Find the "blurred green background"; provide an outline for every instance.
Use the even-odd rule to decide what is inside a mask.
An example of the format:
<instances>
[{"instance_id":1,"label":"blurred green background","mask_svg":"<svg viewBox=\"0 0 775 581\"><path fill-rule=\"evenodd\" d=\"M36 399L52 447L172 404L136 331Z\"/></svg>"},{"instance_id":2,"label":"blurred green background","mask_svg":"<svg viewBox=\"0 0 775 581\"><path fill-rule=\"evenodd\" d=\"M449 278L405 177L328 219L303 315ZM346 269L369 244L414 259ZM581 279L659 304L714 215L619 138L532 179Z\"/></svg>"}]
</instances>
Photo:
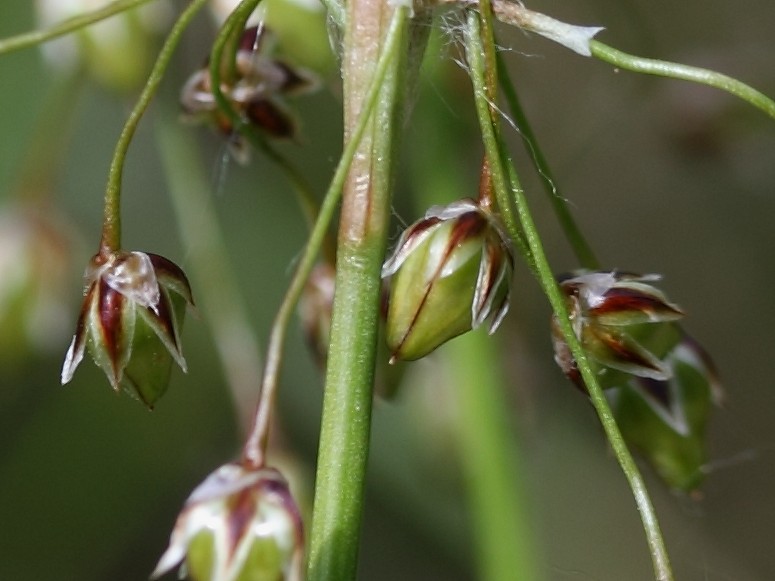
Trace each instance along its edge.
<instances>
[{"instance_id":1,"label":"blurred green background","mask_svg":"<svg viewBox=\"0 0 775 581\"><path fill-rule=\"evenodd\" d=\"M714 356L727 391L727 404L712 417L709 432L710 471L699 502L675 495L645 470L679 580L765 580L775 578L775 386L773 381L775 253L775 122L726 94L680 82L637 76L568 52L540 38L499 29L518 90L562 190L601 257L612 268L664 274L664 290L690 314L685 326ZM92 362L86 360L67 387L59 387L59 369L77 316L82 270L98 243L102 195L114 144L133 100L86 81L72 101L74 118L51 198L78 234L63 256L71 276L60 288L70 306L64 328L52 324L48 350L0 360L0 580L144 580L165 548L176 515L189 492L213 469L237 456L241 428L253 405L249 393L237 414L203 317L190 316L183 334L189 374L175 370L169 392L152 413L124 395L117 398ZM495 339L508 373L513 425L519 438L528 507L546 580L647 580L652 568L632 497L607 448L590 406L554 367L548 333L549 308L524 266L517 268L511 313ZM360 576L364 580L474 579L470 533L455 450L454 405L442 381L428 379L444 356L443 348L434 360L414 364L398 400L376 404ZM531 2L529 6L570 22L606 26L599 39L625 51L719 69L775 96L775 5L770 0L710 1L589 0L585 2ZM249 167L223 163L225 144L205 128L181 128L196 145L234 266L254 327L262 343L304 240L305 227L283 175L257 154ZM481 151L465 73L451 66L423 86L407 129L395 214L407 224L424 210L411 204L429 171L451 172L460 179L457 191L432 193L442 201L475 194ZM174 114L178 88L209 50L214 28L203 14L185 38L155 105L143 121L130 150L124 183L124 241L127 248L160 253L186 268L191 257L179 239L156 141L155 125ZM54 76L36 49L0 56L0 200L11 199ZM300 142L282 147L320 193L325 189L341 148L341 93L336 74L328 74L322 92L295 101L302 127ZM280 409L287 447L313 471L323 381L294 326L283 373ZM552 260L558 273L576 267L512 130L507 129ZM29 0L5 0L0 8L0 35L5 37L34 27L33 5ZM429 48L432 63L456 55L447 42ZM50 123L52 140L67 128L65 120ZM449 163L442 168L422 162L433 154Z\"/></svg>"}]
</instances>

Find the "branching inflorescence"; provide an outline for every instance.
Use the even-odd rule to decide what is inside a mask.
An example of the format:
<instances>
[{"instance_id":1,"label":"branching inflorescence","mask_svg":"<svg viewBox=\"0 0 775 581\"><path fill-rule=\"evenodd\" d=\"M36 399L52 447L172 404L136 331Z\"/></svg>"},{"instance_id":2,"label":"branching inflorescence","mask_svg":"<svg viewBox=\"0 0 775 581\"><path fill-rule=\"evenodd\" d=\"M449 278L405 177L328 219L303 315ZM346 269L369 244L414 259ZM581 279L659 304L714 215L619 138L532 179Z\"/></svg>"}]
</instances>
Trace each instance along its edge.
<instances>
[{"instance_id":1,"label":"branching inflorescence","mask_svg":"<svg viewBox=\"0 0 775 581\"><path fill-rule=\"evenodd\" d=\"M355 575L378 335L384 336L391 363L421 359L448 341L486 323L493 334L506 316L512 295L515 265L521 259L535 276L552 309L551 330L557 364L593 405L638 505L658 580L673 578L667 552L645 485L627 446L637 448L672 489L695 492L702 481L707 419L723 394L709 355L678 325L685 315L654 285L660 277L604 268L567 206L521 106L502 56L497 54L493 26L495 19L559 43L582 56L597 58L624 69L702 83L730 92L775 118L775 103L763 94L725 75L702 69L629 55L595 40L603 28L569 25L506 0L444 1L437 4L367 0L326 3L332 28L342 40L345 99L345 141L341 157L320 205L301 173L277 151L272 142L295 137L297 130L289 100L320 85L314 74L271 53L269 25L247 26L261 0L236 2L221 26L205 66L193 72L180 95L187 116L205 120L226 137L234 157L248 164L248 146L277 163L292 183L310 228L309 237L271 329L262 377L251 378L259 401L239 459L215 470L188 498L154 577L184 563L195 580L302 579L344 580ZM125 250L121 242L121 193L124 162L135 131L163 78L175 49L204 0L192 0L174 24L121 135L108 174L100 245L87 270L85 300L60 378L67 384L88 350L114 390L126 390L152 408L166 391L173 361L185 370L180 337L185 308L193 305L191 285L180 267L156 254ZM438 6L460 10L460 37L482 138L482 161L478 197L452 197L404 230L391 255L385 259L396 151L428 31ZM288 325L303 297L304 315L320 364L328 367L316 499L306 567L303 519L284 476L268 464L267 455ZM501 129L501 96L548 194L559 223L580 264L578 271L558 276L552 269ZM104 18L129 16L145 0L119 0L44 30L0 41L0 55L78 31ZM342 202L337 250L329 229Z\"/></svg>"}]
</instances>

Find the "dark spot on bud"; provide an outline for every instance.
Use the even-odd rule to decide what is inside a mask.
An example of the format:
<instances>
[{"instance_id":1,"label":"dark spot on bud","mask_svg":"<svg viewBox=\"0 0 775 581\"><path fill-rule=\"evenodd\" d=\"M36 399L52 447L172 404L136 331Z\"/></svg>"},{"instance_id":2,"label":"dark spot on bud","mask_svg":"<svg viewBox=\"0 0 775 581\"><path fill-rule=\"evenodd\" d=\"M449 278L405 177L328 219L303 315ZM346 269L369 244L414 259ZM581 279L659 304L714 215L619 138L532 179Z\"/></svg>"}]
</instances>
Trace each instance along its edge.
<instances>
[{"instance_id":1,"label":"dark spot on bud","mask_svg":"<svg viewBox=\"0 0 775 581\"><path fill-rule=\"evenodd\" d=\"M637 380L639 387L646 393L647 393L655 400L667 410L670 410L672 405L668 382L656 380L655 379L638 377Z\"/></svg>"},{"instance_id":2,"label":"dark spot on bud","mask_svg":"<svg viewBox=\"0 0 775 581\"><path fill-rule=\"evenodd\" d=\"M291 138L295 133L295 127L288 115L270 101L263 98L259 98L248 102L245 107L245 115L252 123L261 128L274 137Z\"/></svg>"},{"instance_id":3,"label":"dark spot on bud","mask_svg":"<svg viewBox=\"0 0 775 581\"><path fill-rule=\"evenodd\" d=\"M239 46L239 50L243 50L253 52L258 52L265 37L264 31L267 29L262 25L261 27L255 26L249 27L244 30L240 39Z\"/></svg>"}]
</instances>

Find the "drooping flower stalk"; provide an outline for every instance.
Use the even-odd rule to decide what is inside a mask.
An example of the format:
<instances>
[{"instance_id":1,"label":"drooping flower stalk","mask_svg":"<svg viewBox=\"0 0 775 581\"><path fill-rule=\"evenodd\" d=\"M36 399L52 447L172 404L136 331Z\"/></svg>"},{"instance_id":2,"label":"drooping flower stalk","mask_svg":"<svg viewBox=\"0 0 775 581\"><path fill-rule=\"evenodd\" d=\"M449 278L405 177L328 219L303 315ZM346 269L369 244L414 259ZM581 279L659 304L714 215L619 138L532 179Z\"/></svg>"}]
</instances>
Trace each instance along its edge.
<instances>
[{"instance_id":1,"label":"drooping flower stalk","mask_svg":"<svg viewBox=\"0 0 775 581\"><path fill-rule=\"evenodd\" d=\"M110 167L106 190L102 237L100 245L100 253L107 255L120 249L121 245L121 226L120 205L123 170L128 149L137 127L160 84L174 52L184 32L197 12L206 4L208 0L192 0L191 4L182 12L169 34L159 54L142 92L128 118L119 137Z\"/></svg>"},{"instance_id":2,"label":"drooping flower stalk","mask_svg":"<svg viewBox=\"0 0 775 581\"><path fill-rule=\"evenodd\" d=\"M741 98L771 117L775 118L775 101L759 91L736 79L715 71L677 63L631 55L602 43L594 38L604 28L600 27L578 26L563 22L526 8L523 4L509 0L492 0L493 13L501 21L548 38L583 56L593 56L614 65L631 71L690 81L718 88Z\"/></svg>"},{"instance_id":3,"label":"drooping flower stalk","mask_svg":"<svg viewBox=\"0 0 775 581\"><path fill-rule=\"evenodd\" d=\"M501 141L498 135L498 114L495 108L495 97L497 93L497 74L493 72L483 79L481 86L474 86L474 100L486 153L485 156L489 177L499 213L517 251L521 254L526 263L531 269L535 269L529 246L514 211L514 204L510 191L509 183L511 176L507 174L506 153L500 145ZM484 61L495 62L493 58L488 58L486 54L494 54L494 49L483 48L483 52L477 57L483 61L482 66L484 71ZM484 15L489 13L489 4L485 1L480 5Z\"/></svg>"},{"instance_id":4,"label":"drooping flower stalk","mask_svg":"<svg viewBox=\"0 0 775 581\"><path fill-rule=\"evenodd\" d=\"M635 56L626 53L611 47L597 40L591 40L589 44L592 56L618 67L635 72L655 75L698 83L723 90L744 100L771 117L775 119L775 101L759 91L736 79L712 70L666 61Z\"/></svg>"},{"instance_id":5,"label":"drooping flower stalk","mask_svg":"<svg viewBox=\"0 0 775 581\"><path fill-rule=\"evenodd\" d=\"M238 46L233 46L234 37L239 38L246 23L259 4L261 0L243 0L225 20L211 50L209 70L209 85L218 113L226 117L235 131L246 138L251 145L279 166L294 187L300 206L311 230L319 212L319 208L308 182L301 172L286 158L275 149L255 127L245 121L223 90L224 61L234 63ZM333 254L332 243L325 241L326 251L331 258Z\"/></svg>"},{"instance_id":6,"label":"drooping flower stalk","mask_svg":"<svg viewBox=\"0 0 775 581\"><path fill-rule=\"evenodd\" d=\"M552 206L554 212L567 239L579 262L584 268L593 269L600 268L600 263L593 250L575 221L567 200L559 190L556 179L552 172L540 146L530 123L523 110L508 70L500 53L497 53L497 64L499 84L508 105L511 119L514 123L524 143L535 168L540 177L545 192Z\"/></svg>"},{"instance_id":7,"label":"drooping flower stalk","mask_svg":"<svg viewBox=\"0 0 775 581\"><path fill-rule=\"evenodd\" d=\"M565 301L556 283L522 189L517 180L515 171L511 170L510 174L513 184L512 191L520 221L535 267L537 276L555 314L562 334L567 342L589 391L591 399L615 455L629 483L639 510L648 542L656 577L659 581L670 581L673 577L668 555L655 512L642 477L626 445L584 350L574 332ZM482 101L485 91L486 80L483 55L485 51L481 35L480 15L470 10L467 19L468 58L475 90L475 97L478 103ZM500 147L494 131L489 127L491 120L485 104L477 104L480 121L490 162L493 166L501 162Z\"/></svg>"}]
</instances>

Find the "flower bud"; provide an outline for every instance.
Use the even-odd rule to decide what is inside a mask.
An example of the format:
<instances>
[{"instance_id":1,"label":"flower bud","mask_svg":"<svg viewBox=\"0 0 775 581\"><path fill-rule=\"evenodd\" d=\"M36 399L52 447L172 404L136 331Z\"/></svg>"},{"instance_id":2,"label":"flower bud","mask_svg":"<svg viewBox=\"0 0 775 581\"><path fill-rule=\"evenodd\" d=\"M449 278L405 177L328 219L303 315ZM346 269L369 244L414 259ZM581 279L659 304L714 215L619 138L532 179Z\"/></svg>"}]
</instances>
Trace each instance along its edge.
<instances>
[{"instance_id":1,"label":"flower bud","mask_svg":"<svg viewBox=\"0 0 775 581\"><path fill-rule=\"evenodd\" d=\"M657 275L639 275L616 272L582 272L560 281L560 288L565 294L575 332L593 363L602 371L611 375L616 371L657 380L664 380L670 377L671 370L661 359L680 339L681 333L676 325L670 323L683 317L682 309L667 300L663 293L648 283L660 279ZM578 383L580 379L575 363L557 325L557 320L552 318L552 327L556 361L569 378Z\"/></svg>"},{"instance_id":2,"label":"flower bud","mask_svg":"<svg viewBox=\"0 0 775 581\"><path fill-rule=\"evenodd\" d=\"M703 478L702 466L705 461L705 427L713 403L720 404L722 391L710 358L680 327L675 321L683 316L681 309L666 298L664 294L649 283L659 279L656 275L643 276L616 272L583 272L562 280L559 285L567 297L573 327L595 370L625 440L644 455L667 484L676 490L693 491ZM552 328L556 361L570 379L585 389L574 359L557 326L557 321L553 318Z\"/></svg>"},{"instance_id":3,"label":"flower bud","mask_svg":"<svg viewBox=\"0 0 775 581\"><path fill-rule=\"evenodd\" d=\"M446 206L431 208L423 219L410 226L402 235L392 256L384 263L382 277L392 276L386 330L386 340L392 355L391 360L414 360L426 355L448 340L477 327L490 318L489 333L495 331L508 310L513 261L509 242L491 215L472 200L462 200Z\"/></svg>"},{"instance_id":4,"label":"flower bud","mask_svg":"<svg viewBox=\"0 0 775 581\"><path fill-rule=\"evenodd\" d=\"M58 39L44 45L44 53L48 60L58 68L71 69L82 67L107 88L122 91L132 90L143 81L153 57L152 35L161 30L168 19L169 5L165 2L155 2L146 6L127 10L116 16L88 26L70 36ZM62 21L106 6L110 0L37 0L37 9L40 22L46 28Z\"/></svg>"},{"instance_id":5,"label":"flower bud","mask_svg":"<svg viewBox=\"0 0 775 581\"><path fill-rule=\"evenodd\" d=\"M122 385L128 393L139 398L151 409L167 388L173 359L185 372L186 366L181 350L180 336L186 305L193 304L189 283L183 271L171 261L154 254L119 251L105 257L99 254L92 259L85 274L86 284L85 298L74 336L66 356L61 375L62 384L69 383L87 348L94 360L106 374L113 388L118 391Z\"/></svg>"},{"instance_id":6,"label":"flower bud","mask_svg":"<svg viewBox=\"0 0 775 581\"><path fill-rule=\"evenodd\" d=\"M194 581L209 581L300 580L303 552L303 529L301 517L284 478L274 469L249 470L237 464L226 464L213 473L191 494L178 518L170 539L170 544L150 578L157 578L184 562L189 576Z\"/></svg>"},{"instance_id":7,"label":"flower bud","mask_svg":"<svg viewBox=\"0 0 775 581\"><path fill-rule=\"evenodd\" d=\"M222 79L222 92L245 122L271 138L293 138L296 134L296 122L285 102L285 98L307 92L316 87L317 83L312 74L266 55L272 42L270 31L264 25L245 29L235 56L236 74L235 79ZM228 138L232 154L238 162L245 163L249 158L247 144L227 116L219 110L212 91L212 84L208 65L194 73L185 84L181 92L180 101L183 109L189 119L200 120L213 125Z\"/></svg>"}]
</instances>

